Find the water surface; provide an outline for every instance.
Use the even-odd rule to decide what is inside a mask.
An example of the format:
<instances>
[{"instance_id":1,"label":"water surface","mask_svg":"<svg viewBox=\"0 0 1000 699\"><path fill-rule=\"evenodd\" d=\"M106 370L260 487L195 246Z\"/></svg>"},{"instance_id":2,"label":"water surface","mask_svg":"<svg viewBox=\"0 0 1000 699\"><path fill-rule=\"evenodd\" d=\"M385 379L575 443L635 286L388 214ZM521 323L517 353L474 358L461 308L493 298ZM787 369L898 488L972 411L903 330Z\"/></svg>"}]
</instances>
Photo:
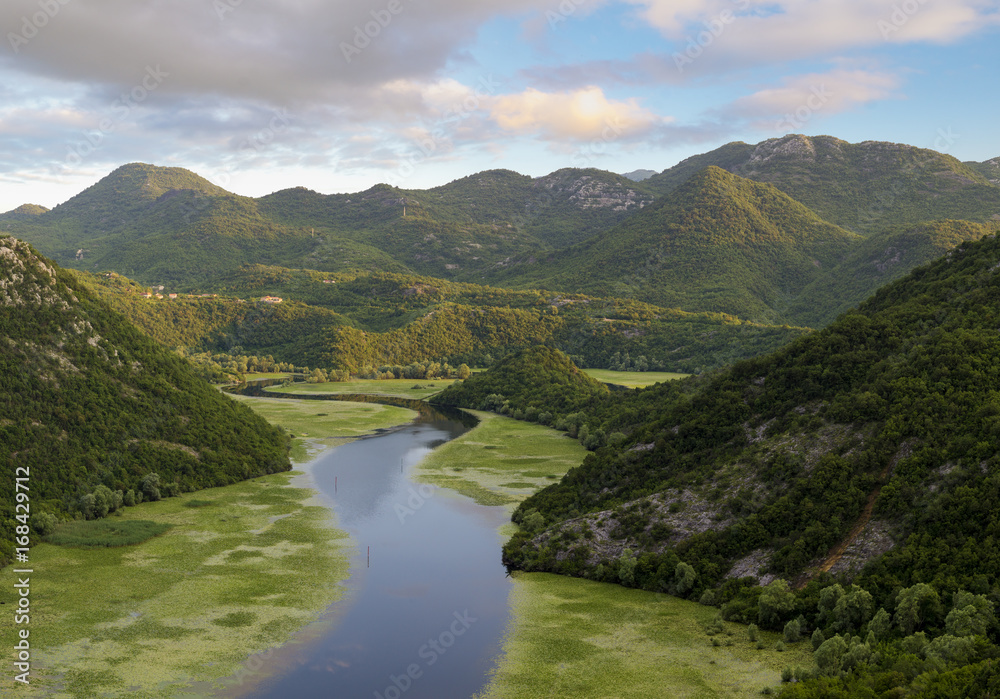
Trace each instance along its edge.
<instances>
[{"instance_id":1,"label":"water surface","mask_svg":"<svg viewBox=\"0 0 1000 699\"><path fill-rule=\"evenodd\" d=\"M501 562L500 539L496 530L508 520L503 508L481 506L462 496L410 480L409 472L429 451L468 430L468 425L420 404L421 417L405 427L336 447L309 466L317 488L331 501L339 528L348 531L357 545L348 584L349 594L331 607L327 617L336 619L319 639L289 644L264 661L259 674L270 677L240 696L282 699L336 698L413 699L462 699L482 689L498 653L508 618L509 579Z\"/></svg>"}]
</instances>

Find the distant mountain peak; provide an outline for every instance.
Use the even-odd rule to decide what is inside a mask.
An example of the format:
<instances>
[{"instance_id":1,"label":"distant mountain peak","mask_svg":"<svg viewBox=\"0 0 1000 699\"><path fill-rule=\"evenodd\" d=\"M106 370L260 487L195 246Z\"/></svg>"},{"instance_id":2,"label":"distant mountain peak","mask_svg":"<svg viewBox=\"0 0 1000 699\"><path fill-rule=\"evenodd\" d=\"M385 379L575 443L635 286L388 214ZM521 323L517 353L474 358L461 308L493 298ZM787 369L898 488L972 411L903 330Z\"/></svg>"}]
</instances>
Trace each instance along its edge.
<instances>
[{"instance_id":1,"label":"distant mountain peak","mask_svg":"<svg viewBox=\"0 0 1000 699\"><path fill-rule=\"evenodd\" d=\"M638 169L627 173L622 173L622 176L634 181L639 182L643 181L657 174L658 171L646 169Z\"/></svg>"},{"instance_id":2,"label":"distant mountain peak","mask_svg":"<svg viewBox=\"0 0 1000 699\"><path fill-rule=\"evenodd\" d=\"M26 203L6 213L0 214L0 220L29 220L42 214L46 213L49 209L43 206L34 204Z\"/></svg>"}]
</instances>

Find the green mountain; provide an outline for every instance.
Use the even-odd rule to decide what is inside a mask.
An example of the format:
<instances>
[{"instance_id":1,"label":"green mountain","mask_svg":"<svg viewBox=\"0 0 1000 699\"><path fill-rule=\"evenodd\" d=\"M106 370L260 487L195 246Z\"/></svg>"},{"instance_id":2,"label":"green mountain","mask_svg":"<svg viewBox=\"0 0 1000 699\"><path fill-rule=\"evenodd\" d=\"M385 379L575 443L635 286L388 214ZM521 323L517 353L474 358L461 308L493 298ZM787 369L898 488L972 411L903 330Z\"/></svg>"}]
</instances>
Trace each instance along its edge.
<instances>
[{"instance_id":1,"label":"green mountain","mask_svg":"<svg viewBox=\"0 0 1000 699\"><path fill-rule=\"evenodd\" d=\"M524 500L512 517L521 527L503 549L508 568L559 573L680 596L720 607L720 617L784 632L785 644L812 638L813 665L786 673L798 679L780 694L797 699L897 696L930 697L985 697L996 682L1000 632L995 611L1000 592L996 572L1000 567L1000 342L1000 240L993 236L958 245L942 258L889 285L821 331L803 337L775 353L744 361L713 374L563 406L577 413L546 418L597 450L559 482ZM484 405L477 383L495 393L484 401L508 414L539 421L546 406L531 405L532 393L518 389L518 376L489 373L450 393L467 405ZM560 386L574 370L564 364L538 378Z\"/></svg>"},{"instance_id":2,"label":"green mountain","mask_svg":"<svg viewBox=\"0 0 1000 699\"><path fill-rule=\"evenodd\" d=\"M738 579L749 576L767 583L776 576L802 583L827 571L847 576L870 593L875 607L891 605L900 589L927 582L943 596L964 590L990 590L1000 561L1000 453L997 447L1000 338L1000 241L992 237L976 243L964 243L939 260L890 285L822 331L803 337L776 353L741 362L714 375L652 387L592 407L582 422L590 432L622 432L621 444L602 448L561 481L526 500L514 515L517 521L536 511L544 518L545 530L519 534L505 547L505 560L513 567L619 580L624 548L638 557L631 584L649 589L670 589L678 560L693 568L697 578L683 593L696 598L711 590L735 618L746 618L756 603L740 596ZM796 614L790 607L780 620L782 624Z\"/></svg>"},{"instance_id":3,"label":"green mountain","mask_svg":"<svg viewBox=\"0 0 1000 699\"><path fill-rule=\"evenodd\" d=\"M966 162L963 164L982 175L992 184L1000 186L1000 158L995 158L980 163L974 162Z\"/></svg>"},{"instance_id":4,"label":"green mountain","mask_svg":"<svg viewBox=\"0 0 1000 699\"><path fill-rule=\"evenodd\" d=\"M0 222L7 221L29 221L49 210L43 206L32 204L24 204L11 211L0 214Z\"/></svg>"},{"instance_id":5,"label":"green mountain","mask_svg":"<svg viewBox=\"0 0 1000 699\"><path fill-rule=\"evenodd\" d=\"M300 187L255 199L233 195L186 170L131 163L118 169L98 183L55 209L35 217L8 216L8 230L53 256L60 264L87 270L111 270L150 284L197 285L221 272L256 263L342 272L392 271L471 279L514 256L575 242L616 223L653 200L650 193L624 177L597 170L563 170L535 180L509 171L487 171L429 190L414 191L379 185L358 194L322 195Z\"/></svg>"},{"instance_id":6,"label":"green mountain","mask_svg":"<svg viewBox=\"0 0 1000 699\"><path fill-rule=\"evenodd\" d=\"M742 177L771 184L811 209L824 219L858 233L876 232L900 224L915 224L938 219L960 219L983 222L1000 215L1000 188L991 183L980 167L964 164L951 156L931 150L900 144L871 141L853 144L828 136L789 135L752 145L736 141L708 153L689 158L642 183L662 195L674 190L696 173L711 165L723 168Z\"/></svg>"},{"instance_id":7,"label":"green mountain","mask_svg":"<svg viewBox=\"0 0 1000 699\"><path fill-rule=\"evenodd\" d=\"M859 237L825 221L772 186L743 179L712 165L695 175L675 191L615 227L567 250L556 253L533 265L528 263L510 269L509 278L515 284L557 289L571 289L599 295L637 298L660 306L734 314L741 317L772 317L784 297L794 297L821 275L821 270L838 264Z\"/></svg>"},{"instance_id":8,"label":"green mountain","mask_svg":"<svg viewBox=\"0 0 1000 699\"><path fill-rule=\"evenodd\" d=\"M645 169L638 169L627 173L623 173L622 176L634 181L639 182L643 181L657 174L657 171Z\"/></svg>"},{"instance_id":9,"label":"green mountain","mask_svg":"<svg viewBox=\"0 0 1000 699\"><path fill-rule=\"evenodd\" d=\"M101 516L131 500L121 494L144 492L149 497L216 486L290 468L285 434L199 378L184 360L166 351L102 302L70 273L60 269L19 240L0 237L0 325L3 329L0 380L0 457L7 466L7 475L0 483L0 515L4 529L0 559L10 559L15 524L15 475L29 478L31 525L38 532L46 516ZM159 477L159 486L146 477L154 473Z\"/></svg>"}]
</instances>

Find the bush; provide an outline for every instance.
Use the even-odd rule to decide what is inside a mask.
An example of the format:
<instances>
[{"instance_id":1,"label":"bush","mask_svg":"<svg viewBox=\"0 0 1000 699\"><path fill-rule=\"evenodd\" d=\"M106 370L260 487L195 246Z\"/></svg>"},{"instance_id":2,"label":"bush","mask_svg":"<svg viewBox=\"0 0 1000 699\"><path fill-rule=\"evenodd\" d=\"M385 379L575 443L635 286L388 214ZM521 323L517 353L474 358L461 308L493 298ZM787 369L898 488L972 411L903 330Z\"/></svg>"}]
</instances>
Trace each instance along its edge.
<instances>
[{"instance_id":1,"label":"bush","mask_svg":"<svg viewBox=\"0 0 1000 699\"><path fill-rule=\"evenodd\" d=\"M158 474L154 473L149 473L140 481L140 488L142 492L149 500L154 501L160 500L161 496L159 487L160 483L160 478Z\"/></svg>"},{"instance_id":2,"label":"bush","mask_svg":"<svg viewBox=\"0 0 1000 699\"><path fill-rule=\"evenodd\" d=\"M801 625L799 619L793 619L786 624L784 628L783 634L785 642L790 643L798 642L801 638Z\"/></svg>"}]
</instances>

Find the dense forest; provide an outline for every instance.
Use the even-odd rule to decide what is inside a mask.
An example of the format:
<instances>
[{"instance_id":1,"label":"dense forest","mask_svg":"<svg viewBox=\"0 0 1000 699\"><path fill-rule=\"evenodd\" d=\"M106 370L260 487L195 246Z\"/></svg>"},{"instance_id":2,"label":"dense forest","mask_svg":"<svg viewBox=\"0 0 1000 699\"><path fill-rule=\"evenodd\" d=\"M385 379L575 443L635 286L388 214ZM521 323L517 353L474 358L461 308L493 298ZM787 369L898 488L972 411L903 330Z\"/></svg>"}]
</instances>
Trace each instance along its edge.
<instances>
[{"instance_id":1,"label":"dense forest","mask_svg":"<svg viewBox=\"0 0 1000 699\"><path fill-rule=\"evenodd\" d=\"M199 378L188 362L153 341L108 307L72 275L38 255L26 244L6 236L0 239L0 327L4 343L0 355L0 454L11 477L0 482L0 516L4 530L0 560L6 561L12 553L15 527L26 525L15 518L15 470L29 479L30 525L39 534L59 518L94 518L139 501L225 484L289 468L287 435Z\"/></svg>"}]
</instances>

